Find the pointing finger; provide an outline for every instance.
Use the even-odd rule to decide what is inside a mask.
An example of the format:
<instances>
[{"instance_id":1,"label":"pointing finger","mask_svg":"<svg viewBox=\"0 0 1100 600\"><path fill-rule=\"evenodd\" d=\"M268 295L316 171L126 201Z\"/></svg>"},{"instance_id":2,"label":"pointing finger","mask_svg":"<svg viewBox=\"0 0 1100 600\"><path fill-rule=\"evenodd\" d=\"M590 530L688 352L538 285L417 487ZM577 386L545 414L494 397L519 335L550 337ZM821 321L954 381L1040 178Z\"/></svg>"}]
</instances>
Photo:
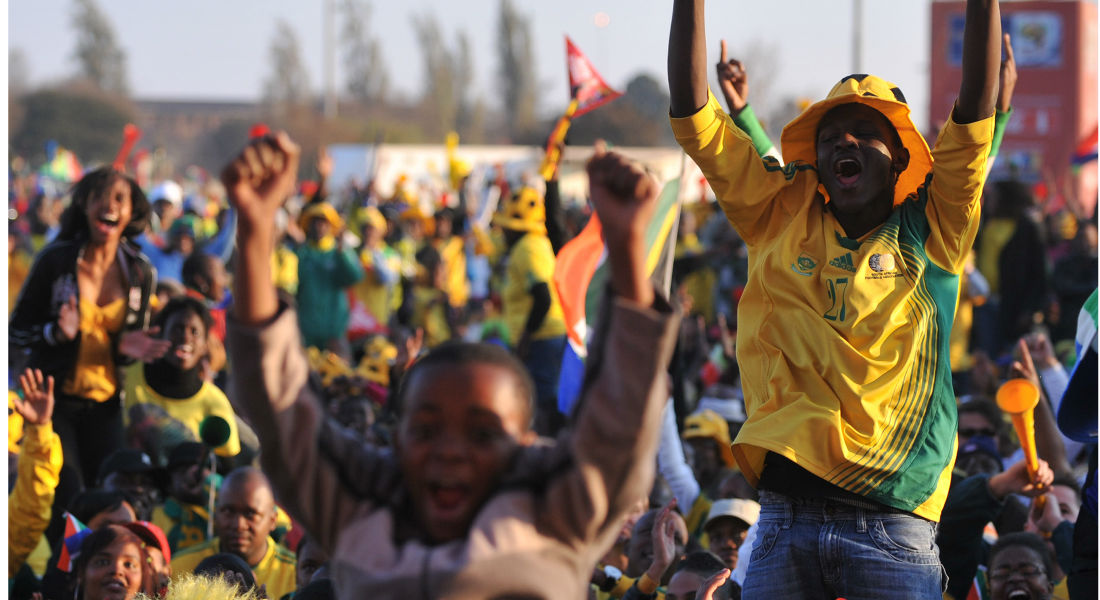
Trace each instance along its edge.
<instances>
[{"instance_id":1,"label":"pointing finger","mask_svg":"<svg viewBox=\"0 0 1100 600\"><path fill-rule=\"evenodd\" d=\"M727 60L727 43L725 39L722 39L720 43L720 62L724 64Z\"/></svg>"}]
</instances>

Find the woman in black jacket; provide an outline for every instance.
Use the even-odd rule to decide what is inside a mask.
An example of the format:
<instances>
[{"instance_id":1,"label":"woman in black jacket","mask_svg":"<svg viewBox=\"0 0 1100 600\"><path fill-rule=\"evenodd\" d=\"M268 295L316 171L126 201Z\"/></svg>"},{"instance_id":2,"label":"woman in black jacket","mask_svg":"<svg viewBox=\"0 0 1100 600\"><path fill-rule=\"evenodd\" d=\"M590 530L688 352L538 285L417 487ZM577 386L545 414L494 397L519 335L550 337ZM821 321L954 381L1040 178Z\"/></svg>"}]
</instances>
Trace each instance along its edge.
<instances>
[{"instance_id":1,"label":"woman in black jacket","mask_svg":"<svg viewBox=\"0 0 1100 600\"><path fill-rule=\"evenodd\" d=\"M53 377L57 384L53 425L63 444L64 461L54 507L63 507L82 487L94 485L100 464L107 455L125 444L120 395L123 388L119 367L136 359L150 361L164 354L170 343L145 334L156 277L154 270L131 239L145 229L150 212L149 202L135 181L109 166L88 172L73 188L71 204L62 216L60 234L37 257L17 301L9 325L9 348L13 354L24 353L29 366Z\"/></svg>"}]
</instances>

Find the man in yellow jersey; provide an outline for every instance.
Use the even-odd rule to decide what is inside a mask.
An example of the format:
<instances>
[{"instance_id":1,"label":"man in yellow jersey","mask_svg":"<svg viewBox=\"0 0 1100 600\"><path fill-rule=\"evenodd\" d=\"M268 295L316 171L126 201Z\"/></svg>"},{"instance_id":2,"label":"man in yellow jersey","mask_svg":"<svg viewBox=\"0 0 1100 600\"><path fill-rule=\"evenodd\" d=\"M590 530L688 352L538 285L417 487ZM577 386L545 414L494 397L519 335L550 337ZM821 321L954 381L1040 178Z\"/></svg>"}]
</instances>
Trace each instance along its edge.
<instances>
[{"instance_id":1,"label":"man in yellow jersey","mask_svg":"<svg viewBox=\"0 0 1100 600\"><path fill-rule=\"evenodd\" d=\"M193 572L203 559L221 552L233 554L244 560L252 569L257 585L266 585L268 598L279 598L296 589L296 555L288 549L276 543L270 534L276 529L277 513L270 482L258 468L242 467L231 472L224 481L218 495L214 523L216 537L181 551L171 560L172 572L177 576Z\"/></svg>"},{"instance_id":2,"label":"man in yellow jersey","mask_svg":"<svg viewBox=\"0 0 1100 600\"><path fill-rule=\"evenodd\" d=\"M960 276L978 226L982 183L992 136L1000 54L1000 18L997 0L968 0L963 43L962 84L950 118L931 152L913 123L903 94L896 86L870 74L845 76L828 94L785 127L781 141L785 167L770 157L760 158L749 137L736 127L708 89L704 0L675 0L668 58L672 125L678 141L701 168L727 217L749 247L749 276L739 307L738 353L748 417L732 448L745 477L760 489L761 515L744 585L744 598L939 598L945 582L934 539L955 456L956 413L948 357L948 341Z\"/></svg>"}]
</instances>

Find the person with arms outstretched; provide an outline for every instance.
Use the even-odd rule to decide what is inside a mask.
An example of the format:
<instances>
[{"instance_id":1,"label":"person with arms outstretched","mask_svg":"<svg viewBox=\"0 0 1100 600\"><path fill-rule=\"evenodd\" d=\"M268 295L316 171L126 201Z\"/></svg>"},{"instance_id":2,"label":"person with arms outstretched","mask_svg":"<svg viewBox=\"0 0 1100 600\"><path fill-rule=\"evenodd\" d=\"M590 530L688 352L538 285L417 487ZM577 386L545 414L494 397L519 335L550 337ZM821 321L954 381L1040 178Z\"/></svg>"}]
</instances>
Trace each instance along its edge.
<instances>
[{"instance_id":1,"label":"person with arms outstretched","mask_svg":"<svg viewBox=\"0 0 1100 600\"><path fill-rule=\"evenodd\" d=\"M644 231L655 209L659 186L637 166L612 153L599 153L587 164L592 198L604 227L611 275L606 314L589 355L588 382L571 436L553 445L539 444L532 428L535 385L515 356L496 345L451 343L432 349L406 372L396 398L402 409L392 450L364 443L329 420L307 384L308 365L298 337L294 310L280 303L269 274L274 215L293 188L300 150L284 133L273 139L254 140L224 171L222 179L240 214L235 301L229 324L229 348L233 363L233 400L254 425L263 447L262 464L285 508L332 557L331 571L338 594L347 598L582 598L595 564L615 539L632 504L651 487L668 363L678 328L677 314L654 291L645 272Z\"/></svg>"},{"instance_id":2,"label":"person with arms outstretched","mask_svg":"<svg viewBox=\"0 0 1100 600\"><path fill-rule=\"evenodd\" d=\"M953 113L931 152L912 121L901 89L875 75L851 74L784 128L781 143L785 165L758 156L751 139L735 126L708 89L703 0L675 0L668 55L672 126L679 143L701 168L726 215L749 247L749 276L739 307L738 355L748 417L732 447L744 475L760 490L761 516L743 590L744 598L940 598L945 583L934 539L955 455L956 417L947 346L960 273L978 227L981 191L993 129L1001 37L997 0L968 0L964 35L963 79Z\"/></svg>"}]
</instances>

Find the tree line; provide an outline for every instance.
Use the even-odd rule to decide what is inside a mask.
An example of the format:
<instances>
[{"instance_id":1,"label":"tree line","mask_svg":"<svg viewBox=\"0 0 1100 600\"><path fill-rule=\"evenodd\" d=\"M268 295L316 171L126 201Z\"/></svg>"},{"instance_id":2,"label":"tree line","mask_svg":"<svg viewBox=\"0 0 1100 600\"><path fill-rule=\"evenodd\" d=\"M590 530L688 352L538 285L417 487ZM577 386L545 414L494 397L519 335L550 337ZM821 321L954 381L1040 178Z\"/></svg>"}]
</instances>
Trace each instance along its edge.
<instances>
[{"instance_id":1,"label":"tree line","mask_svg":"<svg viewBox=\"0 0 1100 600\"><path fill-rule=\"evenodd\" d=\"M311 85L311 74L297 33L290 23L278 21L268 49L268 63L256 115L273 127L286 128L308 148L325 143L441 143L447 132L456 130L464 143L541 145L567 99L540 108L532 18L518 9L513 0L500 0L495 21L495 62L491 104L474 86L475 65L469 35L462 30L448 36L434 14L413 15L410 25L421 49L423 83L418 98L399 98L391 89L385 50L376 33L370 0L336 0L337 49L344 78L337 117L325 119L321 113L322 94ZM72 0L71 22L75 73L69 80L32 89L27 84L27 68L20 48L9 51L9 151L36 164L45 159L44 144L55 139L86 161L107 161L118 148L122 124L139 120L127 70L127 57L110 20L94 0ZM624 97L595 112L576 119L568 143L586 144L602 137L617 145L674 145L667 119L668 94L658 77L639 73L626 85ZM213 165L225 158L219 144L239 139L252 123L229 119L190 146L192 156L179 157L181 162ZM146 139L142 142L169 145L175 140Z\"/></svg>"}]
</instances>

